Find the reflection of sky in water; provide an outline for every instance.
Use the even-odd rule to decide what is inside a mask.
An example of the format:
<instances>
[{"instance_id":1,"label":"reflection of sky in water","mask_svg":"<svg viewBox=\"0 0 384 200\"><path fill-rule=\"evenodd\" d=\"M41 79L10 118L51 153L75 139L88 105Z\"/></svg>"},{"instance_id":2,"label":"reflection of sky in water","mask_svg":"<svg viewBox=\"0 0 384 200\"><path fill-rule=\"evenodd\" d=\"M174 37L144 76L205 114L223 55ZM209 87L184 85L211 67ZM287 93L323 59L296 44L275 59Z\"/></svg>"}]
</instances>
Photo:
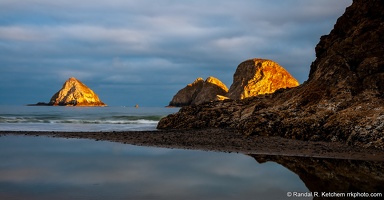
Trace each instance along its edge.
<instances>
[{"instance_id":1,"label":"reflection of sky in water","mask_svg":"<svg viewBox=\"0 0 384 200\"><path fill-rule=\"evenodd\" d=\"M271 162L259 164L252 158L247 155L186 150L141 147L109 142L98 142L90 140L37 137L3 136L0 140L0 199L14 197L32 199L125 199L256 199L285 199L287 191L297 191L304 192L309 191L296 174L277 164Z\"/></svg>"}]
</instances>

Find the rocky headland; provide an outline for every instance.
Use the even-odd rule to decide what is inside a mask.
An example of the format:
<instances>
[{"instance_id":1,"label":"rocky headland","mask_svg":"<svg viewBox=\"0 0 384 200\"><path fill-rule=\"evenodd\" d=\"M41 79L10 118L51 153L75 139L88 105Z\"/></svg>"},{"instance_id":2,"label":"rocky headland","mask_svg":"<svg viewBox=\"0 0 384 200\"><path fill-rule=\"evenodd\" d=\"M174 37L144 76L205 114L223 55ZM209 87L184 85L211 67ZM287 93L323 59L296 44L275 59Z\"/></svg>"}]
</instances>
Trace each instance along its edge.
<instances>
[{"instance_id":1,"label":"rocky headland","mask_svg":"<svg viewBox=\"0 0 384 200\"><path fill-rule=\"evenodd\" d=\"M81 82L75 78L71 77L64 83L61 89L52 96L49 103L40 102L34 105L58 106L107 106L106 104L101 101L97 95L91 89Z\"/></svg>"},{"instance_id":2,"label":"rocky headland","mask_svg":"<svg viewBox=\"0 0 384 200\"><path fill-rule=\"evenodd\" d=\"M353 3L337 21L333 29L328 35L322 36L316 48L316 60L312 63L308 80L298 87L277 90L271 94L259 95L239 100L232 99L182 107L178 113L163 118L158 125L158 129L225 128L233 129L245 135L278 136L293 139L316 141L330 141L339 142L351 145L384 149L384 28L384 1L376 0L354 0Z\"/></svg>"}]
</instances>

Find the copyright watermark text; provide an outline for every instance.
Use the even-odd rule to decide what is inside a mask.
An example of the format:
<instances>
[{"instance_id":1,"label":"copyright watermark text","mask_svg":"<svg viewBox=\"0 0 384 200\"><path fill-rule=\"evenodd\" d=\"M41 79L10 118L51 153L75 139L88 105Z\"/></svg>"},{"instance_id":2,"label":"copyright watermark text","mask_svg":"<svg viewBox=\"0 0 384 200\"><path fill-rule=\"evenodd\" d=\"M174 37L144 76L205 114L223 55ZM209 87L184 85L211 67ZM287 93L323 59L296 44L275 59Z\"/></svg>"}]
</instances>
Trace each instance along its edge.
<instances>
[{"instance_id":1,"label":"copyright watermark text","mask_svg":"<svg viewBox=\"0 0 384 200\"><path fill-rule=\"evenodd\" d=\"M287 197L311 197L334 198L341 197L360 198L378 198L383 197L382 193L377 193L357 192L297 192L293 191L291 192L287 192Z\"/></svg>"}]
</instances>

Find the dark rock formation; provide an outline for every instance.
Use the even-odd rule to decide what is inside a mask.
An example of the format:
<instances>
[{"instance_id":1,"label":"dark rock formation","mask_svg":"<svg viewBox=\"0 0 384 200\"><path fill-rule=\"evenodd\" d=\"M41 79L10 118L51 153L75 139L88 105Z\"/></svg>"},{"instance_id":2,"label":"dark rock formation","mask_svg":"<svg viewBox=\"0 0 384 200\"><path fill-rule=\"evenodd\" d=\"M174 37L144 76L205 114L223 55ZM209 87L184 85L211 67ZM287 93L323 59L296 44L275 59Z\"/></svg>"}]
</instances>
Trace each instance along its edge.
<instances>
[{"instance_id":1,"label":"dark rock formation","mask_svg":"<svg viewBox=\"0 0 384 200\"><path fill-rule=\"evenodd\" d=\"M216 78L211 76L206 79L201 90L197 95L196 97L192 102L192 104L201 104L207 102L218 100L218 99L217 95L221 95L223 96L227 94L228 90L228 89L225 84L223 84L220 80Z\"/></svg>"},{"instance_id":2,"label":"dark rock formation","mask_svg":"<svg viewBox=\"0 0 384 200\"><path fill-rule=\"evenodd\" d=\"M345 13L339 18L330 34L322 37L316 48L316 60L312 63L309 78L305 83L295 88L278 90L274 93L269 95L261 95L241 100L227 100L182 108L179 112L162 119L158 124L158 128L194 128L217 127L234 128L246 134L267 135L276 135L288 138L307 140L338 141L352 145L367 147L384 148L384 11L384 1L378 0L354 0L352 5L346 9Z\"/></svg>"},{"instance_id":3,"label":"dark rock formation","mask_svg":"<svg viewBox=\"0 0 384 200\"><path fill-rule=\"evenodd\" d=\"M384 162L352 160L328 159L320 158L298 157L259 155L251 155L258 163L264 163L270 161L275 162L285 167L299 176L309 190L313 192L319 192L318 198L314 197L314 199L330 199L325 197L321 197L321 192L336 192L345 193L349 192L372 193L380 192L384 191ZM336 199L354 199L345 197ZM364 199L358 197L356 199Z\"/></svg>"},{"instance_id":4,"label":"dark rock formation","mask_svg":"<svg viewBox=\"0 0 384 200\"><path fill-rule=\"evenodd\" d=\"M272 93L279 89L284 88L288 88L295 87L299 85L298 81L294 78L282 67L277 63L273 61L264 59L251 59L241 63L237 68L233 78L233 82L228 92L227 96L231 99L242 99L257 95L264 94Z\"/></svg>"},{"instance_id":5,"label":"dark rock formation","mask_svg":"<svg viewBox=\"0 0 384 200\"><path fill-rule=\"evenodd\" d=\"M185 87L182 89L178 91L169 104L169 106L173 106L180 107L184 106L191 105L193 100L195 99L197 95L201 90L202 86L203 88L204 80L201 78L197 78L193 83L189 84Z\"/></svg>"},{"instance_id":6,"label":"dark rock formation","mask_svg":"<svg viewBox=\"0 0 384 200\"><path fill-rule=\"evenodd\" d=\"M27 106L52 106L48 103L44 102L39 102L35 104L27 104Z\"/></svg>"},{"instance_id":7,"label":"dark rock formation","mask_svg":"<svg viewBox=\"0 0 384 200\"><path fill-rule=\"evenodd\" d=\"M216 100L218 100L217 95L225 95L228 91L227 87L218 79L214 77L208 77L205 81L201 78L197 78L193 83L189 84L184 88L177 92L177 93L169 104L169 106L173 106L180 107L190 105L195 105Z\"/></svg>"},{"instance_id":8,"label":"dark rock formation","mask_svg":"<svg viewBox=\"0 0 384 200\"><path fill-rule=\"evenodd\" d=\"M75 78L71 77L64 83L62 88L55 94L52 97L49 104L51 105L58 106L106 106L93 91L81 82Z\"/></svg>"}]
</instances>

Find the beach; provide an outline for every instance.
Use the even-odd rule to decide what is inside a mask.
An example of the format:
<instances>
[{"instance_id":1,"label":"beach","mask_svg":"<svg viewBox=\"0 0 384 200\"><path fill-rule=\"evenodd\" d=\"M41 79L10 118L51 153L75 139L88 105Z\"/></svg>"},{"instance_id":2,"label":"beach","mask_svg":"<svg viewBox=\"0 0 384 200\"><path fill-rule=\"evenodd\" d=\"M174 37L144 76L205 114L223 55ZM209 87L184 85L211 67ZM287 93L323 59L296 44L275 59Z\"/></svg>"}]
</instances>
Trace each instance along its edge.
<instances>
[{"instance_id":1,"label":"beach","mask_svg":"<svg viewBox=\"0 0 384 200\"><path fill-rule=\"evenodd\" d=\"M361 160L384 161L384 152L379 149L350 146L336 142L319 142L288 139L276 136L259 136L255 135L247 136L237 130L225 128L172 129L156 129L156 125L161 118L178 111L180 108L148 107L133 108L129 107L61 107L7 106L0 106L0 135L15 135L42 136L66 138L78 138L122 143L135 145L184 149L191 149L224 152L236 152L244 154L269 155L278 155L308 157Z\"/></svg>"},{"instance_id":2,"label":"beach","mask_svg":"<svg viewBox=\"0 0 384 200\"><path fill-rule=\"evenodd\" d=\"M182 130L178 130L133 131L88 132L71 132L49 131L0 131L0 136L9 135L42 136L49 137L89 139L99 141L108 141L141 146L158 147L181 149L188 149L223 152L228 152L257 155L275 155L304 157L323 158L358 160L377 161L384 161L384 151L372 148L361 148L347 145L335 142L322 142L306 141L287 139L279 137L261 136L246 136L233 130L227 129L194 129Z\"/></svg>"}]
</instances>

